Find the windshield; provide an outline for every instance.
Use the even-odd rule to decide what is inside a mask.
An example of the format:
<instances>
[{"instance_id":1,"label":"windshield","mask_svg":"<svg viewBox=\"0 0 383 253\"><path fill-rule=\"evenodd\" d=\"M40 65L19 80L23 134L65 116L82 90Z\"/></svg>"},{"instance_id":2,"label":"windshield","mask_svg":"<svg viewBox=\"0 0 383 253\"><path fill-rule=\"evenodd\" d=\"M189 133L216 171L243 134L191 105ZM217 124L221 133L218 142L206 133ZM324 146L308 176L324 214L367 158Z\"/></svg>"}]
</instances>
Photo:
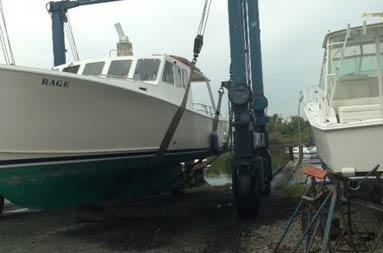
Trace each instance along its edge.
<instances>
[{"instance_id":1,"label":"windshield","mask_svg":"<svg viewBox=\"0 0 383 253\"><path fill-rule=\"evenodd\" d=\"M331 64L331 73L336 74L337 70L340 77L348 75L361 75L376 76L378 68L377 62L376 51L376 43L372 44L366 44L362 45L348 46L343 50L341 47L331 49L331 56L332 59ZM343 61L341 61L342 57L342 51L343 53Z\"/></svg>"},{"instance_id":2,"label":"windshield","mask_svg":"<svg viewBox=\"0 0 383 253\"><path fill-rule=\"evenodd\" d=\"M153 81L157 80L157 79L159 68L161 61L160 59L140 59L137 61L136 68L134 74L133 79L137 81Z\"/></svg>"},{"instance_id":3,"label":"windshield","mask_svg":"<svg viewBox=\"0 0 383 253\"><path fill-rule=\"evenodd\" d=\"M343 47L343 43L339 43L339 41L330 41L330 43L334 43L330 48L328 72L327 87L328 85L327 94L328 98L335 100L355 99L377 97L379 96L379 78L380 74L379 67L382 56L380 49L381 45L374 39L369 39L369 35L355 34L347 41L346 47ZM336 40L340 40L338 36Z\"/></svg>"},{"instance_id":4,"label":"windshield","mask_svg":"<svg viewBox=\"0 0 383 253\"><path fill-rule=\"evenodd\" d=\"M69 73L74 73L74 74L78 73L78 71L80 67L80 65L74 65L66 67L61 71Z\"/></svg>"},{"instance_id":5,"label":"windshield","mask_svg":"<svg viewBox=\"0 0 383 253\"><path fill-rule=\"evenodd\" d=\"M105 62L93 62L95 63L90 63L86 64L84 70L82 74L84 75L91 76L96 76L101 75L103 68L105 64Z\"/></svg>"},{"instance_id":6,"label":"windshield","mask_svg":"<svg viewBox=\"0 0 383 253\"><path fill-rule=\"evenodd\" d=\"M132 61L130 60L117 60L111 62L108 72L108 76L115 77L125 78L128 76L130 69Z\"/></svg>"}]
</instances>

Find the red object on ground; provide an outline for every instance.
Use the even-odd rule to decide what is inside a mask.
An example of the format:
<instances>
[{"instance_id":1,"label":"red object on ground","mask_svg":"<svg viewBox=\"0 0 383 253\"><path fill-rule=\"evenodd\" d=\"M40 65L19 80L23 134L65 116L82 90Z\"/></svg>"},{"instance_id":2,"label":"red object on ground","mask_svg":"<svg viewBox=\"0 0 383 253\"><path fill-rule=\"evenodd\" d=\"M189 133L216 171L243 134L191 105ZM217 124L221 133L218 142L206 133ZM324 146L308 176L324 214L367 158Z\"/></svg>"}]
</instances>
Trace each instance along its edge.
<instances>
[{"instance_id":1,"label":"red object on ground","mask_svg":"<svg viewBox=\"0 0 383 253\"><path fill-rule=\"evenodd\" d=\"M310 164L309 164L304 167L303 173L311 177L313 177L319 179L324 179L328 174L328 172L320 168L318 168Z\"/></svg>"}]
</instances>

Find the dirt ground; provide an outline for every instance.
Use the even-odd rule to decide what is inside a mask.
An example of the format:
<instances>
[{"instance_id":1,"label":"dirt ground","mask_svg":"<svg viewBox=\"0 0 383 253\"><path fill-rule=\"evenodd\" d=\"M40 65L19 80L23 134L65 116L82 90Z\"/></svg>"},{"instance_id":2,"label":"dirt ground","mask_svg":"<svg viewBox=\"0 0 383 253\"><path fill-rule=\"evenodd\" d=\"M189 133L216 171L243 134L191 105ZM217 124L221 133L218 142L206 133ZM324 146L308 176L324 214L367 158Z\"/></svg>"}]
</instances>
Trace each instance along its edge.
<instances>
[{"instance_id":1,"label":"dirt ground","mask_svg":"<svg viewBox=\"0 0 383 253\"><path fill-rule=\"evenodd\" d=\"M257 219L240 220L237 216L233 196L229 187L212 187L206 185L197 189L189 190L182 194L161 196L106 206L104 222L76 224L74 210L27 212L13 212L16 207L8 206L8 211L0 219L0 252L37 252L41 253L58 252L194 252L269 252L285 225L288 218L296 206L298 198L291 197L295 194L284 194L276 193L264 200L263 206ZM363 223L367 226L381 222L375 214L369 217L363 213ZM287 239L288 245L298 236L300 229L297 223Z\"/></svg>"}]
</instances>

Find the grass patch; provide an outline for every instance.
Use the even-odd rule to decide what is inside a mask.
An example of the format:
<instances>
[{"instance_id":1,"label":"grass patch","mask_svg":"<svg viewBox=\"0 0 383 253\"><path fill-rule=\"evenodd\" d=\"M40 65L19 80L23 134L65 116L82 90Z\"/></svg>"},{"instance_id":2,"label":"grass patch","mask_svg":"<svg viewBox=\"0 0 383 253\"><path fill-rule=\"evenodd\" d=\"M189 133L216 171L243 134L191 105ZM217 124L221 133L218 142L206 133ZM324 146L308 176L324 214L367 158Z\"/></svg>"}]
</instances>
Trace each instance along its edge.
<instances>
[{"instance_id":1,"label":"grass patch","mask_svg":"<svg viewBox=\"0 0 383 253\"><path fill-rule=\"evenodd\" d=\"M287 154L284 147L271 147L270 149L272 160L272 167L274 173L276 171L286 164L289 160L289 154Z\"/></svg>"},{"instance_id":2,"label":"grass patch","mask_svg":"<svg viewBox=\"0 0 383 253\"><path fill-rule=\"evenodd\" d=\"M229 152L222 154L222 155L212 162L210 168L206 171L207 175L212 175L212 176L216 175L227 174L231 174L230 172L231 168L230 167L230 163L232 155L231 152ZM211 161L210 160L214 159L214 157L211 157L207 160Z\"/></svg>"},{"instance_id":3,"label":"grass patch","mask_svg":"<svg viewBox=\"0 0 383 253\"><path fill-rule=\"evenodd\" d=\"M294 184L296 185L291 185L287 187L284 191L284 194L286 194L286 196L293 198L300 198L307 190L310 186L311 185L305 184Z\"/></svg>"},{"instance_id":4,"label":"grass patch","mask_svg":"<svg viewBox=\"0 0 383 253\"><path fill-rule=\"evenodd\" d=\"M211 167L207 170L207 175L212 175L231 174L231 171L230 164L232 156L231 152L228 152L223 154L218 158L211 163ZM289 160L289 155L284 151L286 150L282 147L271 147L270 150L272 158L272 167L273 171L277 171L280 167L285 165ZM211 157L207 159L210 161L215 157Z\"/></svg>"}]
</instances>

